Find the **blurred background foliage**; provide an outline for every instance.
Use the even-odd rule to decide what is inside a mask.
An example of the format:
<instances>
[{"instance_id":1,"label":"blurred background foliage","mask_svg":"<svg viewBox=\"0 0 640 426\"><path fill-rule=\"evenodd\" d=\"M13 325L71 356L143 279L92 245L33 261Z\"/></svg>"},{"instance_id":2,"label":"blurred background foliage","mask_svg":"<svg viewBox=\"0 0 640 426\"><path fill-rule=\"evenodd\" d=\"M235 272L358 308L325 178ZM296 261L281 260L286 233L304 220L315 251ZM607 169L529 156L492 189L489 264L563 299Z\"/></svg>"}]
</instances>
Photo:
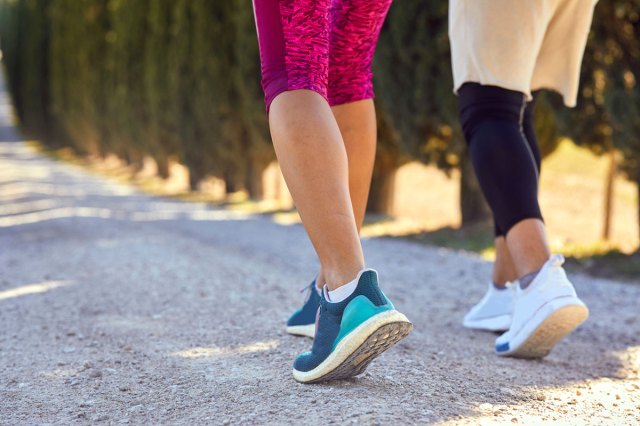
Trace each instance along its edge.
<instances>
[{"instance_id":1,"label":"blurred background foliage","mask_svg":"<svg viewBox=\"0 0 640 426\"><path fill-rule=\"evenodd\" d=\"M112 153L132 164L140 164L144 156L150 156L157 162L159 174L167 176L169 158L188 166L192 188L206 175L223 177L230 189L245 188L255 197L260 197L260 185L255 179L274 157L269 141L259 80L259 64L252 10L245 0L215 2L204 0L15 0L0 2L0 28L10 89L24 132L50 146L71 146L81 154L104 155Z\"/></svg>"},{"instance_id":2,"label":"blurred background foliage","mask_svg":"<svg viewBox=\"0 0 640 426\"><path fill-rule=\"evenodd\" d=\"M113 153L134 167L141 167L146 156L155 159L159 176L168 177L170 161L180 162L188 168L190 185L194 190L206 176L222 178L229 193L243 189L254 199L262 198L262 172L274 161L259 83L259 58L251 5L248 0L0 0L0 34L8 82L23 132L51 147L70 147L81 155L105 156ZM452 87L447 28L447 1L401 0L393 5L381 35L374 66L380 140L369 210L387 214L393 198L395 173L401 165L414 161L434 165L447 173L460 172L460 210L463 225L486 221L490 215L473 176L457 121L457 106ZM536 123L544 156L553 152L562 138L568 137L599 155L610 155L613 175L618 169L640 188L640 0L607 0L598 4L584 62L578 109L563 109L558 96L544 93L537 107Z\"/></svg>"}]
</instances>

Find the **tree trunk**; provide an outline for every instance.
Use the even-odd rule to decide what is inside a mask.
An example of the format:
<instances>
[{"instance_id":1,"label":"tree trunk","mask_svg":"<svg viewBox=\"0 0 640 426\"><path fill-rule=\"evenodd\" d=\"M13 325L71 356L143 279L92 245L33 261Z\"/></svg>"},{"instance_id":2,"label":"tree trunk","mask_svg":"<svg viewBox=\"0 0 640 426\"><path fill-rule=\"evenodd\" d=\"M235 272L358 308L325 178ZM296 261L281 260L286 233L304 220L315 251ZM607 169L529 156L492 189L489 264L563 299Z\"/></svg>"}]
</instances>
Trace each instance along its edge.
<instances>
[{"instance_id":1,"label":"tree trunk","mask_svg":"<svg viewBox=\"0 0 640 426\"><path fill-rule=\"evenodd\" d=\"M223 176L223 179L225 183L225 190L227 195L231 194L237 191L238 190L236 181L235 174L229 171L226 171Z\"/></svg>"},{"instance_id":2,"label":"tree trunk","mask_svg":"<svg viewBox=\"0 0 640 426\"><path fill-rule=\"evenodd\" d=\"M197 191L198 189L198 185L203 178L204 178L204 174L195 167L189 167L188 171L189 177L189 187L191 191Z\"/></svg>"},{"instance_id":3,"label":"tree trunk","mask_svg":"<svg viewBox=\"0 0 640 426\"><path fill-rule=\"evenodd\" d=\"M142 157L138 158L132 159L131 165L133 170L132 171L132 176L134 176L141 171L144 167L144 162Z\"/></svg>"},{"instance_id":4,"label":"tree trunk","mask_svg":"<svg viewBox=\"0 0 640 426\"><path fill-rule=\"evenodd\" d=\"M635 182L636 180L637 196L637 217L638 221L639 237L640 239L640 171L639 169L636 173L636 177ZM639 247L638 252L640 255L640 249Z\"/></svg>"},{"instance_id":5,"label":"tree trunk","mask_svg":"<svg viewBox=\"0 0 640 426\"><path fill-rule=\"evenodd\" d=\"M257 161L250 159L249 158L247 168L247 172L245 178L245 184L249 197L254 200L262 200L264 195L263 192L263 175L265 167L263 166Z\"/></svg>"},{"instance_id":6,"label":"tree trunk","mask_svg":"<svg viewBox=\"0 0 640 426\"><path fill-rule=\"evenodd\" d=\"M169 177L170 173L169 168L169 162L167 157L163 155L159 156L158 156L155 160L157 164L157 172L158 176L165 180Z\"/></svg>"},{"instance_id":7,"label":"tree trunk","mask_svg":"<svg viewBox=\"0 0 640 426\"><path fill-rule=\"evenodd\" d=\"M609 167L607 173L605 186L604 214L602 240L609 241L611 234L611 225L613 209L613 205L614 183L617 170L617 166L616 151L612 149L609 152Z\"/></svg>"},{"instance_id":8,"label":"tree trunk","mask_svg":"<svg viewBox=\"0 0 640 426\"><path fill-rule=\"evenodd\" d=\"M461 157L460 171L461 175L460 186L460 205L462 226L484 222L489 222L492 218L492 214L485 200L478 182L476 178L470 158L466 151Z\"/></svg>"},{"instance_id":9,"label":"tree trunk","mask_svg":"<svg viewBox=\"0 0 640 426\"><path fill-rule=\"evenodd\" d=\"M128 166L132 165L134 161L132 156L130 152L127 150L124 151L126 152L123 152L121 157L125 162L127 166Z\"/></svg>"},{"instance_id":10,"label":"tree trunk","mask_svg":"<svg viewBox=\"0 0 640 426\"><path fill-rule=\"evenodd\" d=\"M378 161L373 173L371 188L367 208L368 212L383 214L393 216L393 208L395 196L395 186L397 166L393 161L386 161Z\"/></svg>"}]
</instances>

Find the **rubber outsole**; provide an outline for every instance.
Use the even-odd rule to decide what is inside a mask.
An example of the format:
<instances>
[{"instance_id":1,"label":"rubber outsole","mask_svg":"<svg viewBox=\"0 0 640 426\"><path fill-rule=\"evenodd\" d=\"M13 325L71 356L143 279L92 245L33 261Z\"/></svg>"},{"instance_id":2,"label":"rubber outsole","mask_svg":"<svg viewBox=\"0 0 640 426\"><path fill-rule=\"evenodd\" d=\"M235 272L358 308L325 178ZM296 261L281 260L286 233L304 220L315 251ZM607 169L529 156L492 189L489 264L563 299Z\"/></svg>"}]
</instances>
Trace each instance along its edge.
<instances>
[{"instance_id":1,"label":"rubber outsole","mask_svg":"<svg viewBox=\"0 0 640 426\"><path fill-rule=\"evenodd\" d=\"M361 325L343 339L338 345L332 354L316 368L308 372L303 372L293 369L294 379L302 383L315 383L325 381L351 378L363 373L369 364L378 356L408 335L414 327L403 314L396 311L392 311L377 315ZM394 315L384 315L390 313Z\"/></svg>"},{"instance_id":2,"label":"rubber outsole","mask_svg":"<svg viewBox=\"0 0 640 426\"><path fill-rule=\"evenodd\" d=\"M287 326L286 331L288 334L307 337L314 338L315 332L315 322L314 324L294 326Z\"/></svg>"},{"instance_id":3,"label":"rubber outsole","mask_svg":"<svg viewBox=\"0 0 640 426\"><path fill-rule=\"evenodd\" d=\"M555 311L544 320L529 336L526 340L516 348L504 353L499 353L499 355L528 359L537 358L542 358L548 355L554 346L563 338L569 334L574 330L588 318L588 309L583 305L575 304L562 307Z\"/></svg>"},{"instance_id":4,"label":"rubber outsole","mask_svg":"<svg viewBox=\"0 0 640 426\"><path fill-rule=\"evenodd\" d=\"M481 320L463 320L463 326L470 329L488 331L494 332L501 331L507 331L511 323L512 315L502 315L494 317L481 319Z\"/></svg>"}]
</instances>

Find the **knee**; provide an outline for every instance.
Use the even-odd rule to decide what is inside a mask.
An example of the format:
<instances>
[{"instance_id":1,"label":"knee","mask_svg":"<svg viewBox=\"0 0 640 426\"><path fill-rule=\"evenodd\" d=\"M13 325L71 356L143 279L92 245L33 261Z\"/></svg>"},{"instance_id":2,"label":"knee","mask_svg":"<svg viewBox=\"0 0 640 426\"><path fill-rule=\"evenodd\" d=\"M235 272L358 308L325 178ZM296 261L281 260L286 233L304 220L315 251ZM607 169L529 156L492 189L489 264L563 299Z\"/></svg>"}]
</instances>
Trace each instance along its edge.
<instances>
[{"instance_id":1,"label":"knee","mask_svg":"<svg viewBox=\"0 0 640 426\"><path fill-rule=\"evenodd\" d=\"M459 115L463 133L468 144L470 144L479 128L484 124L488 122L498 121L504 123L508 123L518 127L522 127L522 115L525 104L525 94L495 86L486 86L475 83L466 83L458 90L459 100Z\"/></svg>"},{"instance_id":2,"label":"knee","mask_svg":"<svg viewBox=\"0 0 640 426\"><path fill-rule=\"evenodd\" d=\"M267 79L263 79L263 87L265 95L265 102L268 112L272 103L278 96L286 92L301 90L305 90L315 92L327 101L329 100L326 78L320 74L310 73L306 75L288 79L284 78Z\"/></svg>"}]
</instances>

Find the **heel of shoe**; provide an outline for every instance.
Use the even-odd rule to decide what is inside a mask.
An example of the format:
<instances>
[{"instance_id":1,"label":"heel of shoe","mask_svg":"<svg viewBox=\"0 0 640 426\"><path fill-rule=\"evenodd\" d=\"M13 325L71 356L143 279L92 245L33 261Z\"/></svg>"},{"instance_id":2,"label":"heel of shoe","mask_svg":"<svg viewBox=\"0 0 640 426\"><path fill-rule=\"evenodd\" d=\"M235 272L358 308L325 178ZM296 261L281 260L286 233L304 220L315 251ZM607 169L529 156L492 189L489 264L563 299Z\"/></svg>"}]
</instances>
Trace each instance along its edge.
<instances>
[{"instance_id":1,"label":"heel of shoe","mask_svg":"<svg viewBox=\"0 0 640 426\"><path fill-rule=\"evenodd\" d=\"M549 302L546 307L543 319L529 329L523 330L508 343L496 346L496 351L499 355L523 358L542 358L548 355L554 346L561 340L573 331L588 318L589 312L583 302L576 298L561 298Z\"/></svg>"},{"instance_id":2,"label":"heel of shoe","mask_svg":"<svg viewBox=\"0 0 640 426\"><path fill-rule=\"evenodd\" d=\"M293 375L294 379L303 383L313 383L322 381L349 378L361 374L371 362L375 358L407 336L411 331L413 326L403 314L394 310L388 310L375 315L362 323L338 343L331 353L322 363L312 370L308 371L297 371L294 366Z\"/></svg>"}]
</instances>

